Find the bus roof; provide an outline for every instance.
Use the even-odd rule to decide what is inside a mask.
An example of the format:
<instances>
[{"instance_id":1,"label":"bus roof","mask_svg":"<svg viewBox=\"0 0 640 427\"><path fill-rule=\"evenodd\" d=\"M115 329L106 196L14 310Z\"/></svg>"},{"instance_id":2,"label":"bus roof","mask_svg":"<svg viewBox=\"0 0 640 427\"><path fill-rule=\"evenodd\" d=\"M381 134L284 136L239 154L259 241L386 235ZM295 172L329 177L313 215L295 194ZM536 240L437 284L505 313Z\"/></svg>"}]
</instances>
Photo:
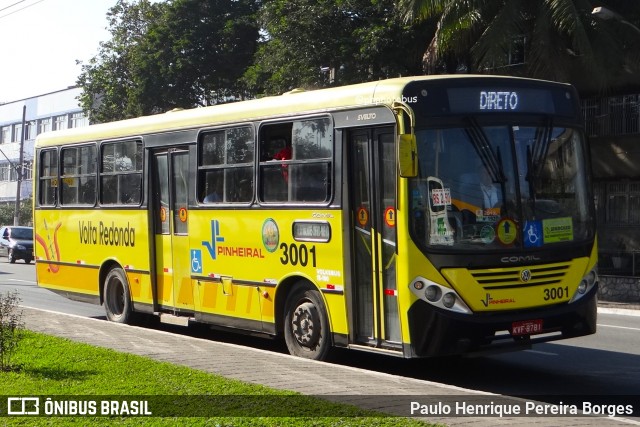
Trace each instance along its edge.
<instances>
[{"instance_id":1,"label":"bus roof","mask_svg":"<svg viewBox=\"0 0 640 427\"><path fill-rule=\"evenodd\" d=\"M396 78L319 90L294 90L278 96L273 96L252 100L192 109L172 111L159 114L65 130L46 132L36 137L36 147L53 146L63 144L104 140L201 127L213 126L287 116L292 113L307 114L374 105L390 105L395 100L400 100L405 86L413 81L427 81L476 78L491 79L505 78L524 80L532 80L503 76L477 75L434 75Z\"/></svg>"}]
</instances>

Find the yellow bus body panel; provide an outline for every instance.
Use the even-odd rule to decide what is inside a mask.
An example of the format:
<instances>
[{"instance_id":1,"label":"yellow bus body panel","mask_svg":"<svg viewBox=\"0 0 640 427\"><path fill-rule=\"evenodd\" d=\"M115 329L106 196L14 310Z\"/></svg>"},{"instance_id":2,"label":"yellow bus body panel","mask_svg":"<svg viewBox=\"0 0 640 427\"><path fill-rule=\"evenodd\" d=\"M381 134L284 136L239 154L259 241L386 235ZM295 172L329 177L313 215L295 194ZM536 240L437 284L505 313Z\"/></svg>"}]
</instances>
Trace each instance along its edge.
<instances>
[{"instance_id":1,"label":"yellow bus body panel","mask_svg":"<svg viewBox=\"0 0 640 427\"><path fill-rule=\"evenodd\" d=\"M100 295L99 268L106 263L112 261L123 267L127 275L133 297L136 301L151 304L152 296L150 291L148 229L146 211L140 210L131 211L117 210L36 210L34 220L36 231L35 253L37 278L40 286L92 296Z\"/></svg>"},{"instance_id":2,"label":"yellow bus body panel","mask_svg":"<svg viewBox=\"0 0 640 427\"><path fill-rule=\"evenodd\" d=\"M113 262L124 268L129 282L133 302L153 305L151 258L153 252L149 242L154 241L158 255L156 259L157 303L166 309L176 309L234 317L270 323L275 323L275 299L279 289L278 285L288 278L305 279L322 291L333 331L348 334L342 249L342 223L339 210L249 210L245 211L193 209L189 211L189 231L183 254L173 252L170 235L157 235L149 241L146 210L97 210L35 210L38 236L35 250L38 282L41 287L96 297L100 295L100 269L106 262ZM319 217L331 227L331 239L327 242L300 242L293 238L294 221L317 222ZM189 256L189 250L201 251L202 272L190 271L190 267L176 268L176 256ZM215 260L204 243L212 240L211 222L214 218L220 222L221 237L225 240L215 246ZM263 227L268 218L278 227L277 245L266 244ZM127 245L119 240L127 232L135 240ZM116 242L113 229L120 233ZM177 276L180 286L174 286Z\"/></svg>"},{"instance_id":3,"label":"yellow bus body panel","mask_svg":"<svg viewBox=\"0 0 640 427\"><path fill-rule=\"evenodd\" d=\"M192 250L200 251L203 271L193 274L194 286L197 290L196 311L204 313L218 314L262 321L268 323L275 323L275 300L281 283L291 277L295 280L306 279L321 291L344 289L342 246L342 223L339 210L311 210L307 208L303 210L250 210L239 212L231 210L191 210L189 218L189 233ZM313 223L321 216L322 222L330 225L331 237L330 242L296 241L293 236L293 224L297 221ZM344 293L337 295L323 292L334 332L346 334L347 329ZM220 234L214 237L212 221L218 221ZM273 223L277 228L277 234L273 235Z\"/></svg>"}]
</instances>

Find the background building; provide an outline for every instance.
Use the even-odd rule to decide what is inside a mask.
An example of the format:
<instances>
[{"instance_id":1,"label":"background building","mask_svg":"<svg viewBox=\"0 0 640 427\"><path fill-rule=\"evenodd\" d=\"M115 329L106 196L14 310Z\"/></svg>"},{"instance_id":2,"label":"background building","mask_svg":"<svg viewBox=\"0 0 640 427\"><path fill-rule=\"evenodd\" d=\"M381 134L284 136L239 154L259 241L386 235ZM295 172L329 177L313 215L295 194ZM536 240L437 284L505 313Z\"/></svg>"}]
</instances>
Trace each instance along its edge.
<instances>
[{"instance_id":1,"label":"background building","mask_svg":"<svg viewBox=\"0 0 640 427\"><path fill-rule=\"evenodd\" d=\"M634 291L635 298L640 302L640 287L637 282L640 275L640 93L628 93L615 96L583 99L583 111L585 119L586 130L590 145L594 187L594 195L597 209L599 256L599 273L603 275L635 277L635 279L618 281L630 284L629 289Z\"/></svg>"},{"instance_id":2,"label":"background building","mask_svg":"<svg viewBox=\"0 0 640 427\"><path fill-rule=\"evenodd\" d=\"M22 150L23 163L20 196L21 200L31 198L32 189L34 142L37 135L47 131L87 126L89 121L82 111L77 98L81 93L81 87L70 87L66 89L29 98L0 104L0 203L16 203L18 177L17 170L20 163L20 155ZM22 138L24 131L24 141Z\"/></svg>"}]
</instances>

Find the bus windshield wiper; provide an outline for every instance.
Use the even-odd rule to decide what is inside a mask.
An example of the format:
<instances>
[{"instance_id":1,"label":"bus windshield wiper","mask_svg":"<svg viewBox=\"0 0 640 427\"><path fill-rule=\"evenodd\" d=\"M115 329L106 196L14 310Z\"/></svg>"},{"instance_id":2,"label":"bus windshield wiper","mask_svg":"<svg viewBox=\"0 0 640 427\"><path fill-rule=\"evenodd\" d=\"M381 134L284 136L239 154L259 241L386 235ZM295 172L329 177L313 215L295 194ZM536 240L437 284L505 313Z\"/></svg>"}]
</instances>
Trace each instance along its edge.
<instances>
[{"instance_id":1,"label":"bus windshield wiper","mask_svg":"<svg viewBox=\"0 0 640 427\"><path fill-rule=\"evenodd\" d=\"M506 184L507 178L504 172L504 168L500 151L500 147L497 147L495 155L492 150L489 139L484 131L473 118L468 118L470 126L465 129L473 145L483 164L488 170L491 176L492 180L499 183L502 200L504 201L503 206L505 210L505 214L507 214L508 204L506 201Z\"/></svg>"},{"instance_id":2,"label":"bus windshield wiper","mask_svg":"<svg viewBox=\"0 0 640 427\"><path fill-rule=\"evenodd\" d=\"M532 168L529 169L528 173L530 180L534 180L539 177L544 166L544 161L547 157L552 135L552 131L553 127L552 122L549 118L543 128L537 128L536 135L532 151Z\"/></svg>"},{"instance_id":3,"label":"bus windshield wiper","mask_svg":"<svg viewBox=\"0 0 640 427\"><path fill-rule=\"evenodd\" d=\"M470 126L465 129L473 145L482 162L488 169L493 179L503 185L506 180L499 150L497 150L497 155L493 153L489 140L484 131L473 118L468 118Z\"/></svg>"},{"instance_id":4,"label":"bus windshield wiper","mask_svg":"<svg viewBox=\"0 0 640 427\"><path fill-rule=\"evenodd\" d=\"M547 119L543 128L538 127L536 130L536 134L533 148L529 145L527 148L527 170L528 168L526 179L529 185L529 193L530 199L535 200L536 194L536 182L541 173L544 166L544 161L548 154L553 128L551 119Z\"/></svg>"}]
</instances>

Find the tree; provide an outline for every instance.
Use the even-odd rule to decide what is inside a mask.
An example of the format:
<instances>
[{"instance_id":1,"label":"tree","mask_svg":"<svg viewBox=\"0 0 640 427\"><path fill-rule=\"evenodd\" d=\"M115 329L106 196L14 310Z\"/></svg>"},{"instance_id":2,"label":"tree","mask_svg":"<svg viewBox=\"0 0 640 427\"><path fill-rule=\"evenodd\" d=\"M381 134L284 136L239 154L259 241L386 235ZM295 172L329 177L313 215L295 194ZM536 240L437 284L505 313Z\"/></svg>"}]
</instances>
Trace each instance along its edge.
<instances>
[{"instance_id":1,"label":"tree","mask_svg":"<svg viewBox=\"0 0 640 427\"><path fill-rule=\"evenodd\" d=\"M33 224L32 198L27 198L29 199L21 200L19 213L18 214L18 223L21 225L29 225ZM14 224L15 207L15 203L8 203L6 204L0 204L0 224L10 225Z\"/></svg>"},{"instance_id":2,"label":"tree","mask_svg":"<svg viewBox=\"0 0 640 427\"><path fill-rule=\"evenodd\" d=\"M389 0L304 0L293 2L282 0L265 1L260 17L264 37L253 64L245 75L245 80L254 91L270 94L278 94L297 87L308 87L313 88L347 84L403 75L420 73L420 48L426 41L428 24L405 25L394 11L394 2Z\"/></svg>"},{"instance_id":3,"label":"tree","mask_svg":"<svg viewBox=\"0 0 640 427\"><path fill-rule=\"evenodd\" d=\"M136 67L139 47L145 36L149 25L160 18L166 7L166 3L151 3L147 0L142 0L130 3L126 0L118 0L107 14L111 37L109 41L100 43L98 54L86 64L82 65L82 71L76 82L83 90L79 100L84 112L88 114L93 123L106 122L141 115L143 108L135 102L136 78L140 73Z\"/></svg>"},{"instance_id":4,"label":"tree","mask_svg":"<svg viewBox=\"0 0 640 427\"><path fill-rule=\"evenodd\" d=\"M437 29L424 54L424 64L426 72L471 72L518 75L562 81L571 81L583 86L585 90L596 91L606 89L619 79L626 58L619 39L592 15L593 3L587 0L480 0L470 1L448 0L402 0L399 7L406 21L438 18Z\"/></svg>"},{"instance_id":5,"label":"tree","mask_svg":"<svg viewBox=\"0 0 640 427\"><path fill-rule=\"evenodd\" d=\"M256 49L258 30L254 16L261 2L254 0L237 0L232 2L220 0L177 0L161 3L151 3L147 0L133 1L119 0L108 14L111 40L100 44L99 53L83 69L77 83L84 89L80 99L84 111L89 113L93 123L109 121L163 112L175 108L190 108L244 97L247 93L237 82L251 61Z\"/></svg>"},{"instance_id":6,"label":"tree","mask_svg":"<svg viewBox=\"0 0 640 427\"><path fill-rule=\"evenodd\" d=\"M174 108L188 108L231 101L245 98L248 94L239 79L251 63L257 47L258 31L255 15L260 2L252 0L174 0L161 19L151 24L140 50L139 64L141 72L138 80L137 97L139 103L148 107L152 112L165 111Z\"/></svg>"}]
</instances>

